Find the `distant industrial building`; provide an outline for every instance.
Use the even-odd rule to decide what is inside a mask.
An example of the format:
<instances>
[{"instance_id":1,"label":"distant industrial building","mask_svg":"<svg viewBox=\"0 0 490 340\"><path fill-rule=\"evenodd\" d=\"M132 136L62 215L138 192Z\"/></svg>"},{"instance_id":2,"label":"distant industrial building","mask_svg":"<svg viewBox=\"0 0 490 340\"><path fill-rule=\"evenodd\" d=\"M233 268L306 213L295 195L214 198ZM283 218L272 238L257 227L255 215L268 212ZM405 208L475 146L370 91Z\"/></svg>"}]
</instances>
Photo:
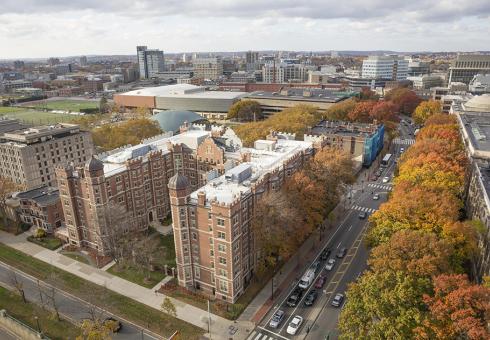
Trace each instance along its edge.
<instances>
[{"instance_id":1,"label":"distant industrial building","mask_svg":"<svg viewBox=\"0 0 490 340\"><path fill-rule=\"evenodd\" d=\"M0 177L7 178L27 189L31 189L43 186L56 186L54 167L59 164L80 164L90 158L94 150L91 136L89 132L81 131L78 125L70 124L59 124L52 126L40 126L7 132L0 136Z\"/></svg>"},{"instance_id":2,"label":"distant industrial building","mask_svg":"<svg viewBox=\"0 0 490 340\"><path fill-rule=\"evenodd\" d=\"M164 66L164 52L157 49L148 49L147 46L137 46L137 55L139 67L140 79L149 79L155 77L157 73L165 71Z\"/></svg>"},{"instance_id":3,"label":"distant industrial building","mask_svg":"<svg viewBox=\"0 0 490 340\"><path fill-rule=\"evenodd\" d=\"M477 94L490 93L490 73L486 74L478 74L474 76L469 85L469 91L474 94Z\"/></svg>"},{"instance_id":4,"label":"distant industrial building","mask_svg":"<svg viewBox=\"0 0 490 340\"><path fill-rule=\"evenodd\" d=\"M262 78L263 82L268 83L276 83L299 82L305 82L308 78L308 71L314 67L301 64L290 62L282 62L280 63L268 63L262 66Z\"/></svg>"},{"instance_id":5,"label":"distant industrial building","mask_svg":"<svg viewBox=\"0 0 490 340\"><path fill-rule=\"evenodd\" d=\"M140 107L145 107L149 109L193 111L206 118L213 119L225 119L230 106L246 94L242 92L214 91L210 91L203 87L187 84L178 84L165 86L147 88L114 95L114 102L118 105L131 108Z\"/></svg>"},{"instance_id":6,"label":"distant industrial building","mask_svg":"<svg viewBox=\"0 0 490 340\"><path fill-rule=\"evenodd\" d=\"M380 79L391 80L403 80L407 78L408 72L408 67L409 61L403 57L399 56L369 56L367 59L363 60L362 73L362 78Z\"/></svg>"},{"instance_id":7,"label":"distant industrial building","mask_svg":"<svg viewBox=\"0 0 490 340\"><path fill-rule=\"evenodd\" d=\"M311 130L305 137L305 141L320 141L321 145L334 147L342 149L354 159L364 166L370 166L384 147L384 125L380 124L373 124L357 123L338 121L322 121L314 127Z\"/></svg>"},{"instance_id":8,"label":"distant industrial building","mask_svg":"<svg viewBox=\"0 0 490 340\"><path fill-rule=\"evenodd\" d=\"M469 84L476 74L483 74L490 73L490 55L474 54L459 54L455 60L453 60L449 69L449 83L456 82L461 82L467 84Z\"/></svg>"},{"instance_id":9,"label":"distant industrial building","mask_svg":"<svg viewBox=\"0 0 490 340\"><path fill-rule=\"evenodd\" d=\"M299 104L306 104L314 106L320 111L324 111L336 103L356 95L358 92L342 92L325 89L315 88L284 88L283 90L276 92L258 91L247 94L245 98L257 101L261 106L263 111L266 115L282 111L286 108L294 107Z\"/></svg>"}]
</instances>

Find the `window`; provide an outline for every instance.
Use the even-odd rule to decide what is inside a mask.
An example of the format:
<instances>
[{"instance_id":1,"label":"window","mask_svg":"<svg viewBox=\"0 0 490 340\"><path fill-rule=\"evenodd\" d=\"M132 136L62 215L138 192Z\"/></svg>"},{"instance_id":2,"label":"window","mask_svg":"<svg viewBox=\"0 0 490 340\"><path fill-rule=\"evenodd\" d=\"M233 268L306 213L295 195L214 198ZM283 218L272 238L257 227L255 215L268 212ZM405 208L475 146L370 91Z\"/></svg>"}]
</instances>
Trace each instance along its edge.
<instances>
[{"instance_id":1,"label":"window","mask_svg":"<svg viewBox=\"0 0 490 340\"><path fill-rule=\"evenodd\" d=\"M219 263L225 265L226 265L226 258L220 257L219 258Z\"/></svg>"},{"instance_id":2,"label":"window","mask_svg":"<svg viewBox=\"0 0 490 340\"><path fill-rule=\"evenodd\" d=\"M196 267L195 268L195 276L198 280L200 277L200 268Z\"/></svg>"},{"instance_id":3,"label":"window","mask_svg":"<svg viewBox=\"0 0 490 340\"><path fill-rule=\"evenodd\" d=\"M218 272L220 276L227 277L227 271L223 269L219 269L219 272Z\"/></svg>"},{"instance_id":4,"label":"window","mask_svg":"<svg viewBox=\"0 0 490 340\"><path fill-rule=\"evenodd\" d=\"M222 244L218 244L218 251L222 252L226 252L226 246Z\"/></svg>"},{"instance_id":5,"label":"window","mask_svg":"<svg viewBox=\"0 0 490 340\"><path fill-rule=\"evenodd\" d=\"M223 232L218 232L218 238L222 239L226 239L226 234Z\"/></svg>"},{"instance_id":6,"label":"window","mask_svg":"<svg viewBox=\"0 0 490 340\"><path fill-rule=\"evenodd\" d=\"M223 280L219 280L219 287L221 291L226 292L228 291L228 287L227 282Z\"/></svg>"},{"instance_id":7,"label":"window","mask_svg":"<svg viewBox=\"0 0 490 340\"><path fill-rule=\"evenodd\" d=\"M214 256L214 250L211 249L210 252L210 256Z\"/></svg>"},{"instance_id":8,"label":"window","mask_svg":"<svg viewBox=\"0 0 490 340\"><path fill-rule=\"evenodd\" d=\"M224 219L218 218L215 220L217 221L217 225L220 226L224 226Z\"/></svg>"},{"instance_id":9,"label":"window","mask_svg":"<svg viewBox=\"0 0 490 340\"><path fill-rule=\"evenodd\" d=\"M213 242L214 242L212 237L209 238L209 242L212 246Z\"/></svg>"},{"instance_id":10,"label":"window","mask_svg":"<svg viewBox=\"0 0 490 340\"><path fill-rule=\"evenodd\" d=\"M193 232L192 235L193 240L197 240L197 234Z\"/></svg>"}]
</instances>

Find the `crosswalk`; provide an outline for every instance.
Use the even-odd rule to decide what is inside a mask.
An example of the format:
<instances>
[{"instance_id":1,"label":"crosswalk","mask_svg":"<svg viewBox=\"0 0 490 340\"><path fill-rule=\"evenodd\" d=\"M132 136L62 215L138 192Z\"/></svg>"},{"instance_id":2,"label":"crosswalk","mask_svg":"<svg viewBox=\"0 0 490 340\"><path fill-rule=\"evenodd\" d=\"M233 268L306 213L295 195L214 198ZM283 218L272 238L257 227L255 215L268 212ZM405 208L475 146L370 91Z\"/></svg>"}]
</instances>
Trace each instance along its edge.
<instances>
[{"instance_id":1,"label":"crosswalk","mask_svg":"<svg viewBox=\"0 0 490 340\"><path fill-rule=\"evenodd\" d=\"M411 145L415 143L415 139L407 139L395 138L393 141L394 144L405 145Z\"/></svg>"},{"instance_id":2,"label":"crosswalk","mask_svg":"<svg viewBox=\"0 0 490 340\"><path fill-rule=\"evenodd\" d=\"M368 213L373 213L377 210L375 209L366 207L362 207L357 205L355 205L351 208L354 210L355 210Z\"/></svg>"},{"instance_id":3,"label":"crosswalk","mask_svg":"<svg viewBox=\"0 0 490 340\"><path fill-rule=\"evenodd\" d=\"M386 191L390 191L392 190L392 186L388 184L378 184L371 183L367 185L369 186L368 187L374 188Z\"/></svg>"},{"instance_id":4,"label":"crosswalk","mask_svg":"<svg viewBox=\"0 0 490 340\"><path fill-rule=\"evenodd\" d=\"M247 340L272 340L279 339L270 335L260 332L256 331L258 330L253 330L251 334L247 337Z\"/></svg>"}]
</instances>

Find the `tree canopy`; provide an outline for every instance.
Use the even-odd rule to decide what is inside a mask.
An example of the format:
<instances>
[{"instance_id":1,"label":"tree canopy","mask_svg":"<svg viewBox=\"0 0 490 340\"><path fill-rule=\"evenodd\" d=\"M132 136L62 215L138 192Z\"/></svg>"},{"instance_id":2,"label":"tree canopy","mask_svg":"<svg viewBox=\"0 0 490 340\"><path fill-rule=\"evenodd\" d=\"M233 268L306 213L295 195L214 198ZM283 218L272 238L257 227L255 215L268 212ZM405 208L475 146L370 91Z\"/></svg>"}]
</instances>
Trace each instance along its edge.
<instances>
[{"instance_id":1,"label":"tree canopy","mask_svg":"<svg viewBox=\"0 0 490 340\"><path fill-rule=\"evenodd\" d=\"M251 100L240 100L232 105L229 109L227 119L235 119L239 121L254 121L261 120L263 117L262 110L260 105L257 101Z\"/></svg>"},{"instance_id":2,"label":"tree canopy","mask_svg":"<svg viewBox=\"0 0 490 340\"><path fill-rule=\"evenodd\" d=\"M417 107L414 112L412 116L416 124L423 125L429 117L434 115L436 114L440 114L442 111L441 105L439 101L431 100L427 101L422 101Z\"/></svg>"}]
</instances>

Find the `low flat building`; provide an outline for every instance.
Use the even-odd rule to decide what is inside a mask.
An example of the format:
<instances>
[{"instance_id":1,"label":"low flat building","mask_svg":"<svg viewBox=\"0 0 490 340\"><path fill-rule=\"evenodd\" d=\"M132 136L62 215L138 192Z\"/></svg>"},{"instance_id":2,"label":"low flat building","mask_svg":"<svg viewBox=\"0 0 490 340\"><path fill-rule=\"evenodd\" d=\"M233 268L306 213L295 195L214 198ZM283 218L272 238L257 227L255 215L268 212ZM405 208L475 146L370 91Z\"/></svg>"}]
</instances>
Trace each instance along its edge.
<instances>
[{"instance_id":1,"label":"low flat building","mask_svg":"<svg viewBox=\"0 0 490 340\"><path fill-rule=\"evenodd\" d=\"M195 112L208 119L221 119L225 118L230 107L238 100L246 94L242 92L222 91L212 91L208 90L204 87L187 84L171 85L147 88L114 95L114 102L118 105L131 108L138 107L145 107L149 109L191 111Z\"/></svg>"},{"instance_id":2,"label":"low flat building","mask_svg":"<svg viewBox=\"0 0 490 340\"><path fill-rule=\"evenodd\" d=\"M11 119L0 117L0 135L7 132L24 129L28 127L27 126L16 119Z\"/></svg>"},{"instance_id":3,"label":"low flat building","mask_svg":"<svg viewBox=\"0 0 490 340\"><path fill-rule=\"evenodd\" d=\"M15 193L12 198L19 201L19 212L20 220L25 223L36 228L42 229L49 234L54 234L55 231L62 226L64 220L63 211L58 189L53 187L42 187L31 190L17 193Z\"/></svg>"},{"instance_id":4,"label":"low flat building","mask_svg":"<svg viewBox=\"0 0 490 340\"><path fill-rule=\"evenodd\" d=\"M82 164L91 157L94 151L92 140L90 133L79 129L79 125L69 124L58 124L50 126L40 126L7 132L0 136L0 177L7 178L27 189L31 189L43 186L56 186L56 179L54 169L56 165L73 163Z\"/></svg>"},{"instance_id":5,"label":"low flat building","mask_svg":"<svg viewBox=\"0 0 490 340\"><path fill-rule=\"evenodd\" d=\"M323 121L311 129L304 139L310 141L318 141L317 137L321 137L321 145L340 148L364 166L370 166L384 146L384 125L370 124L335 121Z\"/></svg>"},{"instance_id":6,"label":"low flat building","mask_svg":"<svg viewBox=\"0 0 490 340\"><path fill-rule=\"evenodd\" d=\"M240 164L228 170L221 176L210 181L204 186L194 191L187 177L179 173L172 177L168 184L170 195L176 255L178 282L183 287L197 289L210 296L234 303L249 284L253 273L257 268L257 250L255 246L254 234L251 229L254 210L263 195L272 190L278 190L289 176L302 167L307 159L313 155L313 143L283 139L256 141L254 148L243 148L234 155L241 160Z\"/></svg>"},{"instance_id":7,"label":"low flat building","mask_svg":"<svg viewBox=\"0 0 490 340\"><path fill-rule=\"evenodd\" d=\"M414 89L429 89L433 87L443 86L443 80L440 76L434 75L421 75L419 76L411 76L407 77L407 80L411 81Z\"/></svg>"},{"instance_id":8,"label":"low flat building","mask_svg":"<svg viewBox=\"0 0 490 340\"><path fill-rule=\"evenodd\" d=\"M264 114L267 115L282 111L287 108L291 108L300 104L305 104L314 106L321 112L326 110L336 103L351 97L357 95L357 92L343 92L324 89L306 88L287 88L277 92L256 91L246 95L245 97L256 101L260 104Z\"/></svg>"},{"instance_id":9,"label":"low flat building","mask_svg":"<svg viewBox=\"0 0 490 340\"><path fill-rule=\"evenodd\" d=\"M490 93L490 73L488 74L478 74L474 76L469 85L469 91L474 94L477 94Z\"/></svg>"}]
</instances>

